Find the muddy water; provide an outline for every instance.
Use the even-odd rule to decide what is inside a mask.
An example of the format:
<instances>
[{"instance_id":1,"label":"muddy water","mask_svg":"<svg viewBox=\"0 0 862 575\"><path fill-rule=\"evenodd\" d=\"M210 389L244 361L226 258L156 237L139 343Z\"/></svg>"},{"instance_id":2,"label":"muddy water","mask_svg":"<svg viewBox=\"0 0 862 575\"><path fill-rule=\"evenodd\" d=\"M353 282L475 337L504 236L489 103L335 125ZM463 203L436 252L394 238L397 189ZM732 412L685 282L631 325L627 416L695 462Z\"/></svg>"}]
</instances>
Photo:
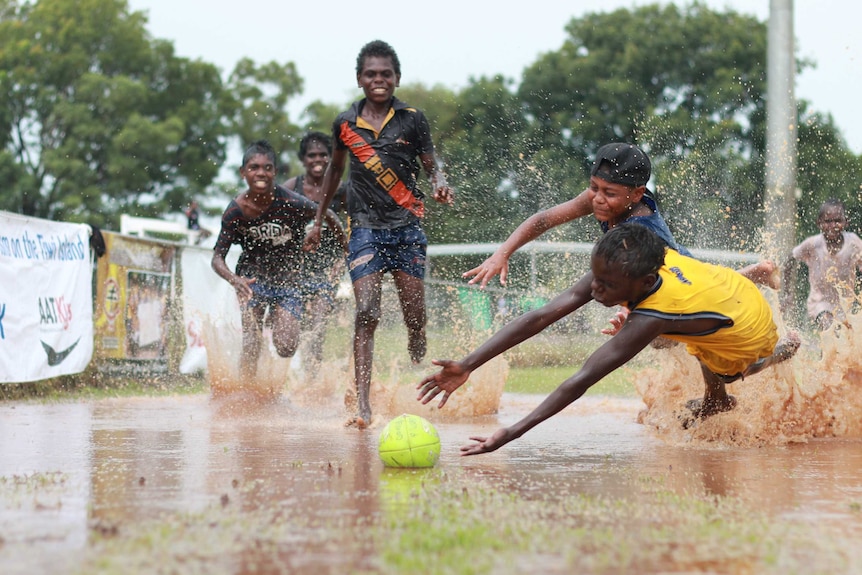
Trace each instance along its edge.
<instances>
[{"instance_id":1,"label":"muddy water","mask_svg":"<svg viewBox=\"0 0 862 575\"><path fill-rule=\"evenodd\" d=\"M233 398L214 399L203 396L115 399L84 403L0 405L0 524L0 569L4 573L75 573L93 535L117 532L167 512L196 512L216 505L251 514L257 509L283 507L312 527L320 517L337 518L358 525L373 521L398 474L384 469L376 457L376 430L359 431L343 428L344 409L336 404L314 407L296 405L286 397L267 404ZM607 468L630 468L645 476L658 477L673 490L740 497L771 515L793 517L836 526L845 533L862 535L862 518L853 505L862 502L862 441L858 438L813 439L802 443L736 448L711 444L673 445L636 419L644 406L640 400L587 397L502 451L478 457L460 458L457 449L470 435L485 434L522 416L542 398L503 394L499 415L437 422L444 450L438 467L481 477L502 489L538 497L549 491L589 493L613 497L626 495L630 486ZM335 554L313 538L303 542L300 529L294 557L286 559L294 572L330 572L368 567L369 549Z\"/></svg>"},{"instance_id":2,"label":"muddy water","mask_svg":"<svg viewBox=\"0 0 862 575\"><path fill-rule=\"evenodd\" d=\"M212 529L212 547L236 547L234 563L220 572L245 573L267 572L320 573L375 571L375 550L359 537L333 545L321 524L363 528L380 520L388 505L413 479L397 470L385 470L376 455L377 434L385 420L406 410L430 418L440 433L443 449L437 471L467 480L464 486L487 485L528 499L578 493L610 498L632 497L631 474L650 479L675 492L733 497L770 517L817 525L850 541L862 539L862 366L853 350L861 346L862 325L807 342L795 360L730 386L739 407L683 431L678 421L680 405L702 392L697 364L681 348L646 352L647 367L632 374L639 397L617 398L589 395L496 453L462 459L457 449L475 435L485 435L524 416L543 397L502 393L507 367L503 361L487 364L442 412L416 404L412 385L423 373L396 365L373 383L376 426L362 432L342 425L352 410L342 382L349 381L349 360L326 366L319 380L307 385L291 373L290 361L269 357L262 359L257 386L236 379L230 354L219 354L210 364L212 393L205 395L118 399L48 404L0 403L0 574L79 573L93 565L96 542L167 515L204 514L209 509L232 511L253 530L262 510L287 518L278 538L287 549L275 561L257 548L219 539L222 529ZM182 539L167 544L173 554L194 556L197 550Z\"/></svg>"}]
</instances>

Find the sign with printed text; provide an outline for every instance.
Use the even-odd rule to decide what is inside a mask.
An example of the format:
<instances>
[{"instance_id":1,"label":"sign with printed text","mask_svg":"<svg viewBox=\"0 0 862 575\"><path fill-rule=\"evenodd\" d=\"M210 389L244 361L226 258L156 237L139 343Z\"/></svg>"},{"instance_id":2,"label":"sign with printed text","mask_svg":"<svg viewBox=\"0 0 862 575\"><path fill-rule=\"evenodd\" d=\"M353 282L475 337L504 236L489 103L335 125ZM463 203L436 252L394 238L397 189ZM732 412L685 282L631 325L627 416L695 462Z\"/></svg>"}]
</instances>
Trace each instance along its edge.
<instances>
[{"instance_id":1,"label":"sign with printed text","mask_svg":"<svg viewBox=\"0 0 862 575\"><path fill-rule=\"evenodd\" d=\"M83 224L58 223L0 211L0 361L0 383L35 381L84 371L93 354L92 277L92 259L89 247L90 227Z\"/></svg>"}]
</instances>

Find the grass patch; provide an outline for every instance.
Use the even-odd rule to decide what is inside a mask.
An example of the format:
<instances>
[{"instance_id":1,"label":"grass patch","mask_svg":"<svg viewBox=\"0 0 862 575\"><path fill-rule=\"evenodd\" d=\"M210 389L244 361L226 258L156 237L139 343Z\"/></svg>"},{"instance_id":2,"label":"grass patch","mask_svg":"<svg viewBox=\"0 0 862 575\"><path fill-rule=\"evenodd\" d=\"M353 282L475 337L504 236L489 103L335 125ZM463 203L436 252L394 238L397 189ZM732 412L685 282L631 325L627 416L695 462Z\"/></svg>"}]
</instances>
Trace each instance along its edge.
<instances>
[{"instance_id":1,"label":"grass patch","mask_svg":"<svg viewBox=\"0 0 862 575\"><path fill-rule=\"evenodd\" d=\"M849 551L857 544L851 537L819 534L820 526L755 512L741 499L698 493L679 494L665 489L660 478L639 476L633 471L609 466L600 472L627 486L625 497L597 496L549 484L542 492L523 493L504 485L507 478L436 469L412 477L399 477L387 488L385 477L369 497L376 503L358 523L343 516L325 512L305 516L299 506L287 504L246 508L228 501L196 513L171 513L154 520L95 526L76 573L120 573L156 571L166 573L235 573L239 563L249 572L396 574L408 573L466 575L540 573L746 573L775 574L816 572L841 573L852 570Z\"/></svg>"},{"instance_id":2,"label":"grass patch","mask_svg":"<svg viewBox=\"0 0 862 575\"><path fill-rule=\"evenodd\" d=\"M529 367L511 368L509 374L506 385L506 392L544 395L550 393L565 380L577 372L580 366L552 366L550 367ZM588 390L587 395L598 395L624 397L633 397L637 395L633 385L630 373L627 369L620 369L610 374Z\"/></svg>"},{"instance_id":3,"label":"grass patch","mask_svg":"<svg viewBox=\"0 0 862 575\"><path fill-rule=\"evenodd\" d=\"M118 397L150 396L154 397L181 394L193 394L206 392L209 388L206 377L201 375L193 376L175 375L144 379L110 378L100 380L96 377L72 376L33 382L1 384L0 389L0 401L18 401L31 400L48 402L70 400L95 400Z\"/></svg>"}]
</instances>

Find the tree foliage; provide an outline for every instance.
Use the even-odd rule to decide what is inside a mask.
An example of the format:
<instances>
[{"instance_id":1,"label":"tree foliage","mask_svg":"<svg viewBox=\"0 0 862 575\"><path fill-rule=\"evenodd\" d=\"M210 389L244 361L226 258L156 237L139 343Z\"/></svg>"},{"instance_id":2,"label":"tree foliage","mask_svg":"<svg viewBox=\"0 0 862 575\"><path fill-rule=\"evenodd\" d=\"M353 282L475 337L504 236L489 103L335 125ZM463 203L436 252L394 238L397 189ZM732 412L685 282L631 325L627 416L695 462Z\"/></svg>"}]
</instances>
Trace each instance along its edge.
<instances>
[{"instance_id":1,"label":"tree foliage","mask_svg":"<svg viewBox=\"0 0 862 575\"><path fill-rule=\"evenodd\" d=\"M289 99L301 93L303 82L297 71L294 63L281 64L275 61L259 66L247 58L243 58L236 65L227 82L224 98L224 110L228 118L229 132L238 138L241 148L259 139L268 139L276 150L282 151L282 162L287 164L289 156L301 136L299 127L290 121L286 108Z\"/></svg>"},{"instance_id":2,"label":"tree foliage","mask_svg":"<svg viewBox=\"0 0 862 575\"><path fill-rule=\"evenodd\" d=\"M766 117L766 24L731 10L714 11L697 2L687 6L653 5L575 17L565 27L567 37L560 49L539 56L520 78L476 77L461 91L418 83L401 86L398 97L425 112L432 126L438 156L458 193L455 209L430 207L426 230L432 242L502 241L526 216L577 195L587 185L589 164L597 148L610 141L629 141L643 146L653 158L655 187L668 222L683 244L693 247L757 250L762 219ZM288 102L302 92L303 82L293 63L239 61L226 79L213 64L177 57L171 42L150 37L144 14L130 11L126 0L0 0L0 179L0 209L41 217L115 226L120 212L157 216L176 211L193 196L220 195L237 184L217 181L231 149L239 150L252 140L267 138L291 161L304 129L330 131L332 120L346 106L315 100L295 123L287 113ZM862 159L849 151L833 120L800 102L798 129L799 237L813 232L817 207L829 196L844 199L853 215L862 194ZM586 220L553 230L549 238L588 241L596 237L596 225Z\"/></svg>"},{"instance_id":3,"label":"tree foliage","mask_svg":"<svg viewBox=\"0 0 862 575\"><path fill-rule=\"evenodd\" d=\"M544 54L526 69L514 94L487 79L475 80L457 96L464 114L458 119L464 129L454 134L455 142L444 141L450 166L457 167L470 224L460 237L500 242L526 215L573 197L587 185L589 164L596 149L611 140L639 143L653 158L653 181L665 216L680 241L687 246L752 250L759 248L763 201L766 115L766 24L731 10L716 12L696 2L688 6L656 5L589 14L566 24L567 38L560 49ZM851 194L851 181L858 182L859 158L850 153L830 119L807 111L807 103L800 103L800 185L811 202L800 201L800 218L810 218L808 205L836 193L836 184ZM595 226L572 225L554 231L557 238L576 240L595 237ZM798 61L799 70L811 63ZM499 194L504 187L514 193Z\"/></svg>"},{"instance_id":4,"label":"tree foliage","mask_svg":"<svg viewBox=\"0 0 862 575\"><path fill-rule=\"evenodd\" d=\"M3 100L1 170L11 176L0 193L0 206L5 209L39 217L88 222L103 225L112 221L111 216L121 211L157 214L189 194L203 189L214 178L224 158L219 100L222 90L218 70L212 65L175 57L171 43L151 39L146 32L144 15L129 12L124 0L43 0L34 4L7 4L0 26L0 95Z\"/></svg>"}]
</instances>

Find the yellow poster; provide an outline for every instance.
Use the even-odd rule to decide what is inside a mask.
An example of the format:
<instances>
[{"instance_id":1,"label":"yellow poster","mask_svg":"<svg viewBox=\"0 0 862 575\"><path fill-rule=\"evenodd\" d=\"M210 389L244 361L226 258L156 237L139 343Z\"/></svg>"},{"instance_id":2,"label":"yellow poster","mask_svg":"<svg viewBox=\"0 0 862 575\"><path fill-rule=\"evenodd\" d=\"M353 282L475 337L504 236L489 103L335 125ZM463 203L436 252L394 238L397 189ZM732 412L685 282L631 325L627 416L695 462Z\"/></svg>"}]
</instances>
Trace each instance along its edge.
<instances>
[{"instance_id":1,"label":"yellow poster","mask_svg":"<svg viewBox=\"0 0 862 575\"><path fill-rule=\"evenodd\" d=\"M163 373L167 370L168 305L171 297L173 266L176 248L159 242L104 232L106 255L98 260L96 278L96 298L95 321L96 356L101 372L143 375Z\"/></svg>"}]
</instances>

